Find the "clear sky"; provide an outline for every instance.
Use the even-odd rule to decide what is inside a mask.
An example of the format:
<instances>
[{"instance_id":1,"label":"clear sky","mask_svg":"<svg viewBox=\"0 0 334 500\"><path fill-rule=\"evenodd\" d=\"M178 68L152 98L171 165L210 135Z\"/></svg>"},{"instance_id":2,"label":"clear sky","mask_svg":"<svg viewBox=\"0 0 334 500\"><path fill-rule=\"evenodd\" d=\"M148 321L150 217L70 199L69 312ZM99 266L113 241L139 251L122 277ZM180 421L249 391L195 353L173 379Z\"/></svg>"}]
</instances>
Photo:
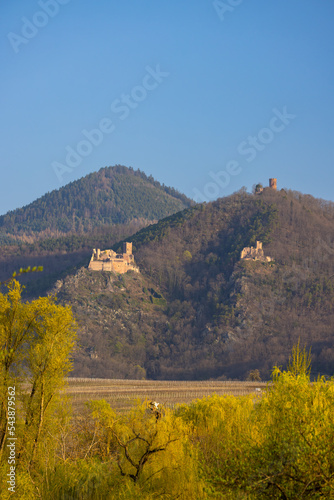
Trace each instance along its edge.
<instances>
[{"instance_id":1,"label":"clear sky","mask_svg":"<svg viewBox=\"0 0 334 500\"><path fill-rule=\"evenodd\" d=\"M286 187L333 201L334 157L334 2L330 0L167 0L36 0L3 1L0 6L1 108L1 153L0 214L27 204L46 193L103 167L118 164L139 168L149 175L199 201L225 196L245 186L250 191L254 183L261 182L266 185L269 177L278 177L278 188Z\"/></svg>"}]
</instances>

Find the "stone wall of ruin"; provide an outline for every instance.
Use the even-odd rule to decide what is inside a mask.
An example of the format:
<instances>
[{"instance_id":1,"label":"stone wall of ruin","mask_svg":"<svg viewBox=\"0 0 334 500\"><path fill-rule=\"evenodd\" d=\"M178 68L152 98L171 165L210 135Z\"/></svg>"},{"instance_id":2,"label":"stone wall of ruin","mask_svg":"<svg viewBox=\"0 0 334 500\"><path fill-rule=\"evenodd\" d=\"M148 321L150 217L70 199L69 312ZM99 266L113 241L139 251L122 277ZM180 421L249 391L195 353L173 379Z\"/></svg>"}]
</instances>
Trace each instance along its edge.
<instances>
[{"instance_id":1,"label":"stone wall of ruin","mask_svg":"<svg viewBox=\"0 0 334 500\"><path fill-rule=\"evenodd\" d=\"M88 269L95 271L104 271L115 272L121 274L123 274L130 270L137 272L140 272L134 261L134 257L132 254L132 243L127 242L123 244L123 250L126 251L122 254L117 254L112 250L107 250L93 249L93 253L89 264Z\"/></svg>"}]
</instances>

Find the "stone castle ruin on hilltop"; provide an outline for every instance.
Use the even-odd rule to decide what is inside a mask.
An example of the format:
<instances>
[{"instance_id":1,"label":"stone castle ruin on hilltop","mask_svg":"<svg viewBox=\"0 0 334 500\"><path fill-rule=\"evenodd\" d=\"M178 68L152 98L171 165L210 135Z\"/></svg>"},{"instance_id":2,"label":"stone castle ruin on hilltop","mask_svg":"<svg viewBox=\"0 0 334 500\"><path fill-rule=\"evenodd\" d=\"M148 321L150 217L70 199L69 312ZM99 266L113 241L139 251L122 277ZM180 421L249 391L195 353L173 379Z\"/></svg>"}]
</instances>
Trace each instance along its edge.
<instances>
[{"instance_id":1,"label":"stone castle ruin on hilltop","mask_svg":"<svg viewBox=\"0 0 334 500\"><path fill-rule=\"evenodd\" d=\"M258 241L256 241L256 247L245 247L241 252L241 254L240 259L245 260L258 260L266 262L269 262L273 260L272 258L264 255L264 252L262 246L262 242Z\"/></svg>"},{"instance_id":2,"label":"stone castle ruin on hilltop","mask_svg":"<svg viewBox=\"0 0 334 500\"><path fill-rule=\"evenodd\" d=\"M271 257L265 256L262 246L262 242L256 240L256 247L245 247L241 252L240 259L245 260L259 260L265 262L270 262L274 260ZM277 192L277 178L269 178L269 188ZM261 184L257 184L255 188L255 194L260 194L267 188L263 188Z\"/></svg>"},{"instance_id":3,"label":"stone castle ruin on hilltop","mask_svg":"<svg viewBox=\"0 0 334 500\"><path fill-rule=\"evenodd\" d=\"M269 188L275 191L277 191L277 178L269 178ZM258 184L255 189L255 194L261 194L265 188L263 188L261 184Z\"/></svg>"},{"instance_id":4,"label":"stone castle ruin on hilltop","mask_svg":"<svg viewBox=\"0 0 334 500\"><path fill-rule=\"evenodd\" d=\"M124 242L123 245L123 253L119 254L110 249L101 251L100 249L93 249L93 253L89 264L88 269L95 271L104 271L115 272L121 274L123 274L130 270L137 272L139 272L139 269L135 263L133 254L132 253L132 243Z\"/></svg>"}]
</instances>

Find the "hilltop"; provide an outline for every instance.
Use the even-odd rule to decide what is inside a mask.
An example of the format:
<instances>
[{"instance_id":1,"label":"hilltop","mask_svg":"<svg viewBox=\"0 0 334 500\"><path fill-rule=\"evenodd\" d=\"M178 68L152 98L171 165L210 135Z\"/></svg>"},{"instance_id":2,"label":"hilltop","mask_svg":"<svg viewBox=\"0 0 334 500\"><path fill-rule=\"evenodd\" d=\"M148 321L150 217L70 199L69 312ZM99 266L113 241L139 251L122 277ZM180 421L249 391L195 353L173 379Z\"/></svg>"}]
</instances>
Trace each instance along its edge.
<instances>
[{"instance_id":1,"label":"hilltop","mask_svg":"<svg viewBox=\"0 0 334 500\"><path fill-rule=\"evenodd\" d=\"M119 276L109 273L89 271L86 266L73 275L58 281L56 289L59 301L71 304L81 325L81 349L75 357L75 375L123 378L180 379L229 378L245 378L250 370L259 369L263 378L269 377L272 366L286 364L291 349L300 339L302 344L312 348L313 357L312 364L315 373L334 374L334 204L289 190L277 191L267 188L259 194L249 194L243 190L211 203L193 206L142 229L131 237L136 262L141 270L141 274L129 273ZM262 242L264 253L272 261L240 260L241 252L246 247L255 246L257 240ZM123 240L110 247L116 252L121 252Z\"/></svg>"},{"instance_id":2,"label":"hilltop","mask_svg":"<svg viewBox=\"0 0 334 500\"><path fill-rule=\"evenodd\" d=\"M175 189L162 185L151 176L147 177L144 172L119 165L103 168L63 187L46 194L23 208L19 208L4 215L0 216L0 244L10 244L17 241L33 242L42 237L58 237L62 235L86 233L97 227L105 225L128 224L134 221L141 221L145 223L155 222L166 216L190 206L193 202Z\"/></svg>"}]
</instances>

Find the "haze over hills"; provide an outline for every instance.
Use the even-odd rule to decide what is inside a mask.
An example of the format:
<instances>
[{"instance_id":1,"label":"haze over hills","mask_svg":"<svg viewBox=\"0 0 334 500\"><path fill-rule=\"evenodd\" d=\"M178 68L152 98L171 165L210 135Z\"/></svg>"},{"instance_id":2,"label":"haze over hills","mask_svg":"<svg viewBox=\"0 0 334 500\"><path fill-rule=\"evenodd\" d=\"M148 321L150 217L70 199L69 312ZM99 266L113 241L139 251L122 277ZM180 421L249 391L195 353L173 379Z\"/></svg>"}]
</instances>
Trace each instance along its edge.
<instances>
[{"instance_id":1,"label":"haze over hills","mask_svg":"<svg viewBox=\"0 0 334 500\"><path fill-rule=\"evenodd\" d=\"M314 373L333 375L334 368L334 204L296 192L266 188L261 194L249 194L243 190L214 202L190 207L141 230L131 237L135 259L142 273L117 274L89 271L86 264L78 272L58 281L55 288L60 301L71 304L81 326L80 337L81 348L75 355L74 375L123 378L181 379L216 378L245 378L250 370L259 369L263 378L268 378L274 364L285 365L292 348L298 341L312 349ZM262 241L265 255L271 257L272 261L240 260L242 248L256 245L256 241ZM120 250L122 241L111 247L116 251Z\"/></svg>"}]
</instances>

